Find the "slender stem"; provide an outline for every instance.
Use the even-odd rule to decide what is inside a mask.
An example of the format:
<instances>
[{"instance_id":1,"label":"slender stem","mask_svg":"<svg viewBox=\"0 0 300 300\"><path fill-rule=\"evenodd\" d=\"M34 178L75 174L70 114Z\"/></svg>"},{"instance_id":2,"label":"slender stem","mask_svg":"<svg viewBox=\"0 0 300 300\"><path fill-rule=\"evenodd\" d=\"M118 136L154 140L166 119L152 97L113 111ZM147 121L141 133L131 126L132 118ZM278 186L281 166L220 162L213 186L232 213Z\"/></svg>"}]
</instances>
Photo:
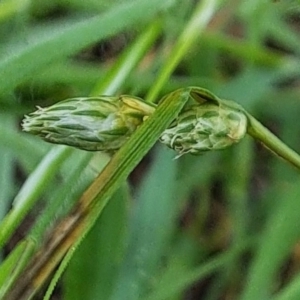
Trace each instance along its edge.
<instances>
[{"instance_id":1,"label":"slender stem","mask_svg":"<svg viewBox=\"0 0 300 300\"><path fill-rule=\"evenodd\" d=\"M0 178L0 186L3 187L0 191L0 220L2 220L6 213L10 205L10 194L13 189L13 179L12 181L13 176L14 162L10 147L6 149L1 147L0 152L1 161ZM15 121L10 115L2 114L0 116L1 120L0 123L2 128L13 127Z\"/></svg>"},{"instance_id":2,"label":"slender stem","mask_svg":"<svg viewBox=\"0 0 300 300\"><path fill-rule=\"evenodd\" d=\"M57 166L61 164L70 154L72 150L71 148L63 146L56 146L50 150L35 170L26 181L18 194L14 200L13 207L3 220L0 225L0 246L3 246L6 242L11 236L15 229L25 217L27 213L39 198L48 182L52 179L57 172L58 171Z\"/></svg>"},{"instance_id":3,"label":"slender stem","mask_svg":"<svg viewBox=\"0 0 300 300\"><path fill-rule=\"evenodd\" d=\"M290 163L300 170L300 156L295 151L290 148L271 132L252 116L248 112L247 115L249 123L248 128L248 134L254 138L262 142L264 146L273 152L277 155Z\"/></svg>"},{"instance_id":4,"label":"slender stem","mask_svg":"<svg viewBox=\"0 0 300 300\"><path fill-rule=\"evenodd\" d=\"M148 294L150 295L144 299L147 300L153 300L176 299L177 295L185 290L189 287L196 282L199 282L213 274L216 274L218 270L223 269L233 261L237 259L242 253L253 245L257 241L257 237L248 237L243 241L236 244L226 251L211 258L209 258L198 266L194 267L187 271L185 271L184 276L176 276L172 282L167 282L162 288L158 288L151 293Z\"/></svg>"},{"instance_id":5,"label":"slender stem","mask_svg":"<svg viewBox=\"0 0 300 300\"><path fill-rule=\"evenodd\" d=\"M202 0L204 1L199 1L199 3L195 10L195 12L185 29L182 33L165 62L161 70L159 75L149 91L146 97L146 101L154 102L159 93L164 85L165 85L171 74L187 52L191 48L192 43L196 41L204 30L211 19L220 1L218 0Z\"/></svg>"},{"instance_id":6,"label":"slender stem","mask_svg":"<svg viewBox=\"0 0 300 300\"><path fill-rule=\"evenodd\" d=\"M27 240L20 241L9 255L8 260L7 260L1 266L1 279L0 299L4 299L4 296L7 290L12 287L12 286L26 265L27 265L28 261L34 252L35 250L35 241L29 238L25 239ZM11 265L10 267L7 265Z\"/></svg>"},{"instance_id":7,"label":"slender stem","mask_svg":"<svg viewBox=\"0 0 300 300\"><path fill-rule=\"evenodd\" d=\"M129 73L133 70L144 55L157 38L161 31L161 20L157 19L150 24L142 34L132 45L132 46L125 51L110 70L104 79L98 82L95 86L90 96L102 94L104 92L108 95L114 94L123 83L126 79Z\"/></svg>"}]
</instances>

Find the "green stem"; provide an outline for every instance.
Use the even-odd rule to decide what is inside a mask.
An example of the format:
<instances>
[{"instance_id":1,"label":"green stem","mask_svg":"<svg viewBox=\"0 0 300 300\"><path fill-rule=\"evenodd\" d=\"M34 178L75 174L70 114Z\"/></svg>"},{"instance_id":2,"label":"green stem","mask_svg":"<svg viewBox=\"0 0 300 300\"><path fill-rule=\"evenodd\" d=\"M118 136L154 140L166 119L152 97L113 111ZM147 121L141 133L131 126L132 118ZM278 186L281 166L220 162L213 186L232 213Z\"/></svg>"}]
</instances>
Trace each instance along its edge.
<instances>
[{"instance_id":1,"label":"green stem","mask_svg":"<svg viewBox=\"0 0 300 300\"><path fill-rule=\"evenodd\" d=\"M154 290L145 300L154 300L177 299L176 296L181 293L187 290L193 284L202 280L217 272L220 269L224 268L239 257L242 253L253 245L256 241L256 237L249 237L242 242L236 244L226 251L212 258L208 258L207 261L192 269L185 271L184 276L175 276L173 282L165 284L162 288Z\"/></svg>"},{"instance_id":2,"label":"green stem","mask_svg":"<svg viewBox=\"0 0 300 300\"><path fill-rule=\"evenodd\" d=\"M15 14L16 14L22 10L24 10L29 6L30 2L31 1L25 0L26 1L22 0L23 1L17 0L12 0L8 1L4 1L0 3L0 21L4 21L6 20Z\"/></svg>"},{"instance_id":3,"label":"green stem","mask_svg":"<svg viewBox=\"0 0 300 300\"><path fill-rule=\"evenodd\" d=\"M293 278L287 284L287 285L282 288L278 293L273 296L273 300L296 300L300 299L300 274L298 273L299 274L295 274Z\"/></svg>"},{"instance_id":4,"label":"green stem","mask_svg":"<svg viewBox=\"0 0 300 300\"><path fill-rule=\"evenodd\" d=\"M5 294L11 287L22 271L24 267L26 267L27 263L29 259L32 255L35 250L36 245L34 240L28 238L22 241L17 244L9 255L6 259L4 263L1 264L0 271L0 286L1 284L0 293L0 299L4 299Z\"/></svg>"},{"instance_id":5,"label":"green stem","mask_svg":"<svg viewBox=\"0 0 300 300\"><path fill-rule=\"evenodd\" d=\"M0 176L0 187L2 187L0 191L0 220L2 220L7 212L10 202L11 193L13 189L13 174L14 156L11 152L11 148L0 148L1 165ZM0 123L2 128L14 127L14 120L11 116L4 114L0 114L1 119Z\"/></svg>"},{"instance_id":6,"label":"green stem","mask_svg":"<svg viewBox=\"0 0 300 300\"><path fill-rule=\"evenodd\" d=\"M71 148L63 146L59 146L51 149L27 180L14 200L13 207L10 211L5 217L0 225L0 246L2 247L8 239L9 239L16 228L24 218L30 209L39 198L39 197L43 192L48 183L54 176L58 171L57 166L61 164L68 156L72 150Z\"/></svg>"},{"instance_id":7,"label":"green stem","mask_svg":"<svg viewBox=\"0 0 300 300\"><path fill-rule=\"evenodd\" d=\"M132 45L132 46L125 51L110 70L104 79L98 82L95 86L90 96L102 94L105 90L105 95L110 95L114 94L123 83L131 72L133 70L144 55L157 38L161 31L161 21L158 19L150 24L142 34Z\"/></svg>"},{"instance_id":8,"label":"green stem","mask_svg":"<svg viewBox=\"0 0 300 300\"><path fill-rule=\"evenodd\" d=\"M165 63L161 70L159 75L149 91L146 97L146 101L154 102L159 93L164 85L165 85L171 74L195 41L196 41L204 30L211 19L216 9L217 9L219 0L204 0L199 2L198 6L195 8L195 12L185 29L182 33L165 62Z\"/></svg>"},{"instance_id":9,"label":"green stem","mask_svg":"<svg viewBox=\"0 0 300 300\"><path fill-rule=\"evenodd\" d=\"M246 113L248 118L249 123L248 126L248 131L247 129L248 134L252 136L253 138L262 142L264 146L273 152L277 155L296 167L300 170L300 156L295 151L290 148L271 132L252 116L248 113Z\"/></svg>"}]
</instances>

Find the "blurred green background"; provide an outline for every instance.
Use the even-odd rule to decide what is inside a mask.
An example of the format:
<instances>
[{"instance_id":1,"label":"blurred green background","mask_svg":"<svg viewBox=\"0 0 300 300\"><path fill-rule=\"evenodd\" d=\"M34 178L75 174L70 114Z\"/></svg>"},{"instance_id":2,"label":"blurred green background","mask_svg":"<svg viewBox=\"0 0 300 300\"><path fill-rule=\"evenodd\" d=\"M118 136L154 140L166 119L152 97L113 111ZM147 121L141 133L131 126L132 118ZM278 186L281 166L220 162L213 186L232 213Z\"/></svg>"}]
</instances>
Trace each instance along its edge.
<instances>
[{"instance_id":1,"label":"blurred green background","mask_svg":"<svg viewBox=\"0 0 300 300\"><path fill-rule=\"evenodd\" d=\"M120 188L80 247L55 289L51 299L84 300L102 299L123 300L235 299L256 300L274 299L279 300L300 299L300 173L247 136L241 143L223 151L208 153L202 156L187 155L175 160L173 151L156 145L129 177L129 185ZM137 1L71 0L1 0L0 5L0 218L7 213L25 181L53 146L22 132L19 126L24 114L32 112L36 106L47 106L66 98L89 95L96 85L105 80L113 65L148 25L160 20L161 28L138 65L132 70L116 93L145 97L161 68L192 15L198 2L190 0L158 2ZM300 151L300 0L253 0L249 1L229 0L220 2L210 22L185 54L166 84L160 91L161 96L178 88L194 85L209 89L222 98L236 100L291 147ZM17 242L29 232L41 236L65 213L95 176L107 159L103 154L84 153L73 149L65 158L55 164L53 176L43 182L36 202L2 251L3 258L13 249ZM35 299L43 299L44 290ZM41 218L46 212L51 218Z\"/></svg>"}]
</instances>

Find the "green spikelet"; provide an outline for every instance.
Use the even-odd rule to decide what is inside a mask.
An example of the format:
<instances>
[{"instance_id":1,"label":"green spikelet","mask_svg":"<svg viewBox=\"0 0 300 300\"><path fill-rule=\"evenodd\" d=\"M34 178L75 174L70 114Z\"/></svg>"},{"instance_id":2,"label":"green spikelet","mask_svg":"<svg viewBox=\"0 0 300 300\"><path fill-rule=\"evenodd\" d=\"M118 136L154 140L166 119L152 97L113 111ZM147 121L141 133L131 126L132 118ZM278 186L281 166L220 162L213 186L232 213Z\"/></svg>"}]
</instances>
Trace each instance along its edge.
<instances>
[{"instance_id":1,"label":"green spikelet","mask_svg":"<svg viewBox=\"0 0 300 300\"><path fill-rule=\"evenodd\" d=\"M85 97L68 99L57 103L49 107L45 108L38 107L38 110L25 117L22 124L23 130L39 136L43 139L48 142L67 145L90 151L113 151L119 149L143 121L144 117L151 115L156 108L150 104L147 104L139 98L128 96L113 97L107 96L101 96L97 97Z\"/></svg>"},{"instance_id":2,"label":"green spikelet","mask_svg":"<svg viewBox=\"0 0 300 300\"><path fill-rule=\"evenodd\" d=\"M238 142L245 136L247 127L247 118L243 112L231 108L220 104L210 103L208 102L203 104L189 107L186 111L182 112L172 124L169 129L165 130L160 139L160 141L176 151L180 156L187 153L196 154L201 154L207 151L223 149L233 144Z\"/></svg>"},{"instance_id":3,"label":"green spikelet","mask_svg":"<svg viewBox=\"0 0 300 300\"><path fill-rule=\"evenodd\" d=\"M145 119L155 111L157 105L146 102L139 98L128 96L113 97L107 96L72 98L55 104L46 108L41 108L25 117L22 124L23 130L39 136L48 142L67 145L90 151L104 151L109 152L118 150ZM168 129L163 132L160 138L161 142L176 151L180 156L187 153L196 154L201 154L206 151L222 149L240 141L245 135L247 130L247 116L240 106L232 102L219 99L208 91L200 88L191 88L191 97L198 103L186 107Z\"/></svg>"}]
</instances>

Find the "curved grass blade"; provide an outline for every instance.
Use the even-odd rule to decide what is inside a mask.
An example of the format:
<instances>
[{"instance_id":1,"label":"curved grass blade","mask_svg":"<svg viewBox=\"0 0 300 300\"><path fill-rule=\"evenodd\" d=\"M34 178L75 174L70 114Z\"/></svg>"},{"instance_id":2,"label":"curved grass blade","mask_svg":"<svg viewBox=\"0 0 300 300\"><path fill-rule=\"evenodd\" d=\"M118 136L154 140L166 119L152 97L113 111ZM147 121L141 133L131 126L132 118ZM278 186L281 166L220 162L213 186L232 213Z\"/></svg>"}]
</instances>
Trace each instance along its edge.
<instances>
[{"instance_id":1,"label":"curved grass blade","mask_svg":"<svg viewBox=\"0 0 300 300\"><path fill-rule=\"evenodd\" d=\"M29 75L39 70L53 62L71 55L88 46L96 42L113 35L135 24L147 21L157 13L169 7L173 2L173 0L164 1L154 0L150 2L146 0L137 1L128 1L111 8L108 12L83 20L68 20L61 24L57 24L36 29L31 32L30 36L21 39L27 42L19 45L13 42L4 49L2 49L3 54L0 58L0 78L6 78L0 82L0 92L9 91L22 82L24 82Z\"/></svg>"},{"instance_id":2,"label":"curved grass blade","mask_svg":"<svg viewBox=\"0 0 300 300\"><path fill-rule=\"evenodd\" d=\"M4 263L0 267L0 287L1 285L0 294L0 299L2 299L7 291L13 284L18 275L20 274L28 262L34 251L36 246L34 240L30 239L19 242L14 249L6 259Z\"/></svg>"},{"instance_id":3,"label":"curved grass blade","mask_svg":"<svg viewBox=\"0 0 300 300\"><path fill-rule=\"evenodd\" d=\"M300 205L299 201L300 197L299 181L298 181L290 187L288 193L285 189L282 194L277 195L276 199L272 199L277 205L276 209L267 222L266 227L262 235L262 238L252 263L246 282L246 286L240 299L244 300L263 299L270 299L275 277L280 270L281 265L291 252L292 248L298 241L300 236L300 224L299 211Z\"/></svg>"},{"instance_id":4,"label":"curved grass blade","mask_svg":"<svg viewBox=\"0 0 300 300\"><path fill-rule=\"evenodd\" d=\"M46 184L52 179L57 172L57 165L63 162L70 153L72 149L62 146L52 148L44 158L39 165L27 180L18 194L14 200L13 207L9 213L4 218L0 225L0 246L3 246L11 236L14 230L20 223L23 219L28 211L32 206L41 194L44 189Z\"/></svg>"},{"instance_id":5,"label":"curved grass blade","mask_svg":"<svg viewBox=\"0 0 300 300\"><path fill-rule=\"evenodd\" d=\"M201 34L205 29L215 12L219 4L220 0L203 0L205 1L200 1L196 8L194 13L181 35L179 36L178 40L172 50L172 51L166 60L161 70L160 71L159 75L146 96L146 100L150 102L154 102L157 96L167 81L171 74L187 52L190 48L192 44Z\"/></svg>"},{"instance_id":6,"label":"curved grass blade","mask_svg":"<svg viewBox=\"0 0 300 300\"><path fill-rule=\"evenodd\" d=\"M206 262L197 267L192 270L188 270L181 274L177 274L173 281L159 289L157 289L146 298L146 300L162 300L171 299L177 295L183 292L195 282L205 278L215 272L219 269L226 266L229 263L236 260L238 256L239 256L253 243L254 239L247 239L241 243L232 247L232 248L225 252L212 258Z\"/></svg>"}]
</instances>

